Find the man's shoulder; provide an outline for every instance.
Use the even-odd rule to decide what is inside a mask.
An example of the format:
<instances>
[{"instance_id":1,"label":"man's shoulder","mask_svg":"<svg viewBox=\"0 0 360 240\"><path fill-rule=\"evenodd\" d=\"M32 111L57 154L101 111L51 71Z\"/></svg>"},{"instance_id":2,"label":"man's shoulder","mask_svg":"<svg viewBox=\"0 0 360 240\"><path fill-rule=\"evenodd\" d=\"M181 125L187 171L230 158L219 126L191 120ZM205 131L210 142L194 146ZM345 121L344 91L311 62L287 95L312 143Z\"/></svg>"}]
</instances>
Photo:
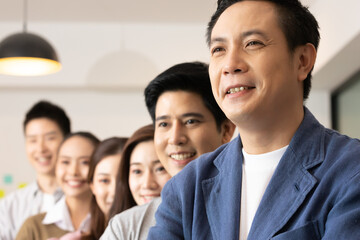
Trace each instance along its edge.
<instances>
[{"instance_id":1,"label":"man's shoulder","mask_svg":"<svg viewBox=\"0 0 360 240\"><path fill-rule=\"evenodd\" d=\"M27 186L20 189L18 189L10 193L9 194L9 195L4 198L0 200L0 205L4 205L3 204L7 205L11 204L12 205L17 205L19 201L28 201L32 198L34 198L37 190L36 183L32 183Z\"/></svg>"},{"instance_id":2,"label":"man's shoulder","mask_svg":"<svg viewBox=\"0 0 360 240\"><path fill-rule=\"evenodd\" d=\"M349 148L356 147L352 150L358 151L356 150L359 150L360 144L360 140L356 138L353 138L349 136L338 132L338 131L331 129L326 128L325 131L326 134L328 138L329 143L334 142L338 147L338 145L342 145Z\"/></svg>"},{"instance_id":3,"label":"man's shoulder","mask_svg":"<svg viewBox=\"0 0 360 240\"><path fill-rule=\"evenodd\" d=\"M344 161L345 164L349 165L354 164L357 169L360 169L360 139L353 138L330 129L325 130L326 135L324 145L325 152L324 155L337 161Z\"/></svg>"}]
</instances>

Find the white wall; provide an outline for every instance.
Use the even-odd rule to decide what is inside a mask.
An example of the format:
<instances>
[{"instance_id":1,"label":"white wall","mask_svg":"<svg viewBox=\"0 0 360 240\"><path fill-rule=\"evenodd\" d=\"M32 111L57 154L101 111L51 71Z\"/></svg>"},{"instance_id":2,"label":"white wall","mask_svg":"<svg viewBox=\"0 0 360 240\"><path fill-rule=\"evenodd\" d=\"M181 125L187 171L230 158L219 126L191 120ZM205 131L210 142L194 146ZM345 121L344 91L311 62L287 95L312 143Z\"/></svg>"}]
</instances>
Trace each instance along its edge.
<instances>
[{"instance_id":1,"label":"white wall","mask_svg":"<svg viewBox=\"0 0 360 240\"><path fill-rule=\"evenodd\" d=\"M360 1L356 0L346 0L340 3L335 0L317 0L310 6L310 10L318 20L320 28L321 39L316 62L313 74L313 79L312 83L313 87L308 100L306 104L322 124L328 127L332 127L331 118L331 93L360 69L360 17L359 13L360 7Z\"/></svg>"}]
</instances>

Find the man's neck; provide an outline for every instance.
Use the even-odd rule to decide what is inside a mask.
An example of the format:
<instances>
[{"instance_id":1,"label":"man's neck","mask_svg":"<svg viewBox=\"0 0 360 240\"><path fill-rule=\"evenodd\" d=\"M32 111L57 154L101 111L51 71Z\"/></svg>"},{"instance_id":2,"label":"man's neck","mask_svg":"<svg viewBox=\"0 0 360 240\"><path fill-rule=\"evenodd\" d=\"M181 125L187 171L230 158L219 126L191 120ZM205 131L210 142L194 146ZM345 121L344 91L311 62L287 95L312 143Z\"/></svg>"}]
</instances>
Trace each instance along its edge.
<instances>
[{"instance_id":1,"label":"man's neck","mask_svg":"<svg viewBox=\"0 0 360 240\"><path fill-rule=\"evenodd\" d=\"M273 151L289 145L290 142L302 121L304 116L304 110L300 111L294 111L286 115L286 117L276 116L272 119L268 118L264 120L262 119L258 121L251 121L250 126L242 123L237 125L241 138L244 150L250 154L261 154Z\"/></svg>"},{"instance_id":2,"label":"man's neck","mask_svg":"<svg viewBox=\"0 0 360 240\"><path fill-rule=\"evenodd\" d=\"M46 175L38 174L37 177L37 183L39 186L42 192L49 194L53 194L57 188L58 186L54 175Z\"/></svg>"}]
</instances>

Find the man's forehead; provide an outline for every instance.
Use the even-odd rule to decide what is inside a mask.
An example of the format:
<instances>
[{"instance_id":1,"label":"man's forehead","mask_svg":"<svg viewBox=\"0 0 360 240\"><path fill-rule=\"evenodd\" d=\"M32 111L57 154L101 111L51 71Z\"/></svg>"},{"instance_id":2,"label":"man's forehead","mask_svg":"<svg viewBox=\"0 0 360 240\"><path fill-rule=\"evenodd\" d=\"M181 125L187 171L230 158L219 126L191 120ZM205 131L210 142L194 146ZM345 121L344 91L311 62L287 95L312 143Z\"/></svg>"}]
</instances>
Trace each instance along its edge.
<instances>
[{"instance_id":1,"label":"man's forehead","mask_svg":"<svg viewBox=\"0 0 360 240\"><path fill-rule=\"evenodd\" d=\"M174 117L176 113L176 118L199 117L206 118L208 114L212 115L210 110L209 110L200 94L192 91L182 90L175 91L167 91L160 95L159 100L166 92L166 96L171 98L166 100L168 105L164 108L162 108L158 101L156 106L155 117L156 120ZM180 103L175 99L172 99L171 96L180 93L185 93L187 96L182 96L182 100L188 104Z\"/></svg>"},{"instance_id":2,"label":"man's forehead","mask_svg":"<svg viewBox=\"0 0 360 240\"><path fill-rule=\"evenodd\" d=\"M274 3L266 1L242 1L235 3L230 6L222 12L215 24L214 28L225 21L230 21L235 23L240 26L247 26L251 29L254 25L261 24L266 22L270 19L277 19L276 6ZM242 20L240 21L233 21L235 20Z\"/></svg>"}]
</instances>

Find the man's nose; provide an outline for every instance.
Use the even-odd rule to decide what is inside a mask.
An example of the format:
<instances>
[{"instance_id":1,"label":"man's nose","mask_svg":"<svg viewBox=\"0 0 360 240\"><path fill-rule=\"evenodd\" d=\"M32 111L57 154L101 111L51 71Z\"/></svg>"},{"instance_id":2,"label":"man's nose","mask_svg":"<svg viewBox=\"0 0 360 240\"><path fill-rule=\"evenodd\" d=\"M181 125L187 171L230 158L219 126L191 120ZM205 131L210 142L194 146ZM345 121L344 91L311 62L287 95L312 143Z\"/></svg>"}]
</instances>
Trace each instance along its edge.
<instances>
[{"instance_id":1,"label":"man's nose","mask_svg":"<svg viewBox=\"0 0 360 240\"><path fill-rule=\"evenodd\" d=\"M177 121L178 122L173 123L170 131L169 142L170 144L175 145L182 145L186 143L186 136L185 136L183 127L181 123Z\"/></svg>"}]
</instances>

